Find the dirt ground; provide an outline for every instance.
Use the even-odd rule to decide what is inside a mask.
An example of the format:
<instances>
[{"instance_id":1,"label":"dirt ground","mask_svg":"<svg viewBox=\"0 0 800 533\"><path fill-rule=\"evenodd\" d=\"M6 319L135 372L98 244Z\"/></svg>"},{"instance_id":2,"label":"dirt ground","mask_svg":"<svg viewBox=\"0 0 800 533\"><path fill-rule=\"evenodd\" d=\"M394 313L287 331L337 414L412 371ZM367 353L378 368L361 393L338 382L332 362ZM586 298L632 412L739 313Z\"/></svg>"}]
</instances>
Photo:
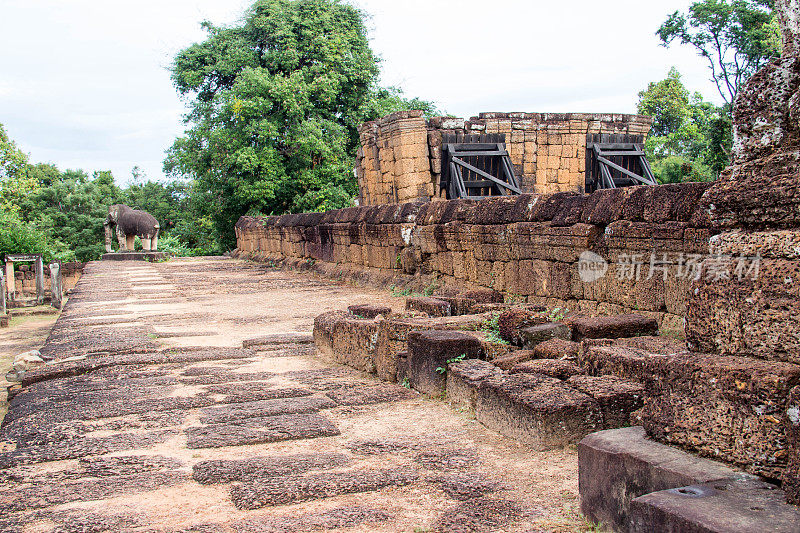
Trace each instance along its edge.
<instances>
[{"instance_id":1,"label":"dirt ground","mask_svg":"<svg viewBox=\"0 0 800 533\"><path fill-rule=\"evenodd\" d=\"M44 343L58 315L49 312L45 314L27 314L37 309L26 309L24 314L13 314L8 328L0 328L0 421L1 423L7 411L6 390L11 383L5 381L5 375L11 368L15 356L21 353L35 349L39 349Z\"/></svg>"},{"instance_id":2,"label":"dirt ground","mask_svg":"<svg viewBox=\"0 0 800 533\"><path fill-rule=\"evenodd\" d=\"M536 452L486 429L468 412L459 412L445 403L321 359L310 340L315 315L356 303L383 303L400 310L405 302L387 292L339 284L302 274L270 269L264 265L229 259L193 259L159 263L89 263L42 353L74 360L29 373L23 391L14 397L0 435L0 531L196 531L497 532L592 531L577 511L577 454L573 448ZM277 334L252 349L242 347L245 340ZM30 339L41 338L41 330L30 326Z\"/></svg>"}]
</instances>

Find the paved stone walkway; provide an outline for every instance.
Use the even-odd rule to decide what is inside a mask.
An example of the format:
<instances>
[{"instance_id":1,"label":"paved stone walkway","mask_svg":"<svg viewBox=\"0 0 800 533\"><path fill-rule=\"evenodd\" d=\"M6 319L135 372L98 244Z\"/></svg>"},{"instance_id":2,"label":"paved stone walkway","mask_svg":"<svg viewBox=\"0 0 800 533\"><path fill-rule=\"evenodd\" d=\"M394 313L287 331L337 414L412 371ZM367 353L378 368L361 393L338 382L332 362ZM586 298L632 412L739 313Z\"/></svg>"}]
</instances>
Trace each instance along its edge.
<instances>
[{"instance_id":1,"label":"paved stone walkway","mask_svg":"<svg viewBox=\"0 0 800 533\"><path fill-rule=\"evenodd\" d=\"M536 453L483 428L467 413L459 413L445 403L320 359L310 339L314 316L358 302L384 303L399 309L404 302L385 291L359 289L230 259L201 259L161 263L90 263L43 349L43 354L76 359L27 374L24 390L14 397L0 433L0 531L128 531L267 532L346 531L579 531L589 529L577 513L577 458L573 449Z\"/></svg>"}]
</instances>

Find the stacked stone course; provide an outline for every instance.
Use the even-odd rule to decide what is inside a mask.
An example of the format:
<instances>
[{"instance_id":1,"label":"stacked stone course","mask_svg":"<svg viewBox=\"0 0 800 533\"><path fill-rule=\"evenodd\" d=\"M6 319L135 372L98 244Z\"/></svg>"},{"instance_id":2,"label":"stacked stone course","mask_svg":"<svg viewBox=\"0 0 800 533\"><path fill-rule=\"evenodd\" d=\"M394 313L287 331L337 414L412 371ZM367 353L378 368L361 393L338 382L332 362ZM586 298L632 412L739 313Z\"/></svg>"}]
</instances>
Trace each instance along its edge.
<instances>
[{"instance_id":1,"label":"stacked stone course","mask_svg":"<svg viewBox=\"0 0 800 533\"><path fill-rule=\"evenodd\" d=\"M635 311L656 318L663 329L680 330L691 290L689 279L649 272L652 253L660 259L667 254L672 261L683 255L706 253L711 231L697 205L708 184L683 184L598 191L588 196L566 193L550 195L525 195L476 201L467 200L361 207L328 212L260 218L242 217L236 227L238 252L261 260L334 263L340 268L354 272L372 271L394 277L412 276L423 284L434 278L438 285L472 288L491 288L544 305L567 307L593 314L618 314ZM582 282L577 265L581 252L591 250L609 261L608 275L594 282ZM632 271L621 277L623 262L635 255L642 261L637 272Z\"/></svg>"},{"instance_id":2,"label":"stacked stone course","mask_svg":"<svg viewBox=\"0 0 800 533\"><path fill-rule=\"evenodd\" d=\"M646 137L652 125L652 118L636 115L567 113L482 113L468 120L450 117L435 117L425 121L421 111L401 111L361 126L356 171L359 183L360 205L375 205L445 197L440 185L443 134L504 134L509 155L523 190L530 193L584 192L585 176L587 134L621 134Z\"/></svg>"}]
</instances>

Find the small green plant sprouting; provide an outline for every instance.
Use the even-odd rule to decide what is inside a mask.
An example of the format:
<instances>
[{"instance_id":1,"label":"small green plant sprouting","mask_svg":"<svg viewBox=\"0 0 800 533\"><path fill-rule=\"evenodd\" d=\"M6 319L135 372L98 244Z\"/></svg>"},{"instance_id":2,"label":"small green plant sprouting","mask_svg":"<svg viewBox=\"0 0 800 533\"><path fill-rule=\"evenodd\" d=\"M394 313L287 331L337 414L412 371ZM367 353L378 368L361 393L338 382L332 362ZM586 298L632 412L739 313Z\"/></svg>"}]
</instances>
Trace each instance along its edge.
<instances>
[{"instance_id":1,"label":"small green plant sprouting","mask_svg":"<svg viewBox=\"0 0 800 533\"><path fill-rule=\"evenodd\" d=\"M565 317L569 310L565 308L555 307L549 312L548 319L552 322L561 321Z\"/></svg>"},{"instance_id":2,"label":"small green plant sprouting","mask_svg":"<svg viewBox=\"0 0 800 533\"><path fill-rule=\"evenodd\" d=\"M402 267L402 258L400 254L399 253L396 257L395 264L396 262L396 266L398 269Z\"/></svg>"},{"instance_id":3,"label":"small green plant sprouting","mask_svg":"<svg viewBox=\"0 0 800 533\"><path fill-rule=\"evenodd\" d=\"M390 288L393 297L404 297L414 295L413 291L409 288L400 289L393 285Z\"/></svg>"},{"instance_id":4,"label":"small green plant sprouting","mask_svg":"<svg viewBox=\"0 0 800 533\"><path fill-rule=\"evenodd\" d=\"M408 377L404 377L402 381L401 382L401 386L407 389L410 389L411 387L410 382Z\"/></svg>"},{"instance_id":5,"label":"small green plant sprouting","mask_svg":"<svg viewBox=\"0 0 800 533\"><path fill-rule=\"evenodd\" d=\"M439 288L438 278L434 275L433 279L431 281L427 286L421 293L425 296L431 296L435 290Z\"/></svg>"},{"instance_id":6,"label":"small green plant sprouting","mask_svg":"<svg viewBox=\"0 0 800 533\"><path fill-rule=\"evenodd\" d=\"M492 313L489 318L483 321L481 325L481 329L485 334L486 340L492 343L507 345L510 343L500 337L499 328L499 313Z\"/></svg>"},{"instance_id":7,"label":"small green plant sprouting","mask_svg":"<svg viewBox=\"0 0 800 533\"><path fill-rule=\"evenodd\" d=\"M444 367L438 367L434 370L443 376L447 371L447 367L451 364L461 362L466 358L466 354L461 354L461 355L454 357L450 359L446 360L446 363Z\"/></svg>"}]
</instances>

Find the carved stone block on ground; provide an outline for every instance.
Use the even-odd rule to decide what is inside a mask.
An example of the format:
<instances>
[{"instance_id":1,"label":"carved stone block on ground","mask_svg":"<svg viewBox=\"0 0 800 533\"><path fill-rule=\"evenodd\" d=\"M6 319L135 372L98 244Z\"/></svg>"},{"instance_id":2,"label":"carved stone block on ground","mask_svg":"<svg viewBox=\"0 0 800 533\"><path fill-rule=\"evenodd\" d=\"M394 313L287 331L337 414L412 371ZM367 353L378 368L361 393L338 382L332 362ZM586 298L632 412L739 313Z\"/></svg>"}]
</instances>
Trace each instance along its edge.
<instances>
[{"instance_id":1,"label":"carved stone block on ground","mask_svg":"<svg viewBox=\"0 0 800 533\"><path fill-rule=\"evenodd\" d=\"M476 419L488 428L540 450L567 445L576 442L602 425L602 416L599 405L591 397L576 390L559 380L551 377L532 374L513 374L488 378L479 387L476 409Z\"/></svg>"},{"instance_id":2,"label":"carved stone block on ground","mask_svg":"<svg viewBox=\"0 0 800 533\"><path fill-rule=\"evenodd\" d=\"M523 350L511 351L508 355L497 357L491 360L492 364L503 370L509 370L516 365L530 360L535 357L535 352L532 350Z\"/></svg>"},{"instance_id":3,"label":"carved stone block on ground","mask_svg":"<svg viewBox=\"0 0 800 533\"><path fill-rule=\"evenodd\" d=\"M664 531L735 533L791 533L800 531L800 508L786 503L784 493L774 485L756 479L728 479L710 483L669 489L643 495L631 501L628 531L632 533L647 533L655 530Z\"/></svg>"},{"instance_id":4,"label":"carved stone block on ground","mask_svg":"<svg viewBox=\"0 0 800 533\"><path fill-rule=\"evenodd\" d=\"M578 341L585 339L615 338L657 334L658 330L657 319L634 314L603 317L577 318L570 319L570 323L573 329L573 340Z\"/></svg>"},{"instance_id":5,"label":"carved stone block on ground","mask_svg":"<svg viewBox=\"0 0 800 533\"><path fill-rule=\"evenodd\" d=\"M583 370L573 362L559 359L536 359L515 365L509 372L513 374L521 373L528 374L538 374L550 376L558 379L565 380L572 376L583 373Z\"/></svg>"},{"instance_id":6,"label":"carved stone block on ground","mask_svg":"<svg viewBox=\"0 0 800 533\"><path fill-rule=\"evenodd\" d=\"M450 403L475 409L477 400L477 392L480 384L488 378L503 373L500 369L492 363L477 359L469 359L465 361L449 364L446 381L447 398Z\"/></svg>"},{"instance_id":7,"label":"carved stone block on ground","mask_svg":"<svg viewBox=\"0 0 800 533\"><path fill-rule=\"evenodd\" d=\"M786 404L786 414L785 421L787 442L789 455L788 466L784 472L782 479L782 487L786 492L788 501L800 506L800 385L792 389Z\"/></svg>"},{"instance_id":8,"label":"carved stone block on ground","mask_svg":"<svg viewBox=\"0 0 800 533\"><path fill-rule=\"evenodd\" d=\"M604 428L610 429L628 426L631 413L643 407L645 396L644 386L640 383L612 376L596 376L574 375L567 380L571 386L589 395L599 403L603 413L603 420Z\"/></svg>"},{"instance_id":9,"label":"carved stone block on ground","mask_svg":"<svg viewBox=\"0 0 800 533\"><path fill-rule=\"evenodd\" d=\"M348 312L353 315L363 318L369 319L373 319L379 315L387 317L391 314L392 310L390 307L376 304L357 304L348 306Z\"/></svg>"},{"instance_id":10,"label":"carved stone block on ground","mask_svg":"<svg viewBox=\"0 0 800 533\"><path fill-rule=\"evenodd\" d=\"M628 531L630 503L632 499L652 492L695 484L731 478L738 475L737 471L721 463L697 457L677 448L658 443L647 438L644 430L641 426L595 432L583 439L578 445L580 507L583 514L591 520L601 522L616 531Z\"/></svg>"},{"instance_id":11,"label":"carved stone block on ground","mask_svg":"<svg viewBox=\"0 0 800 533\"><path fill-rule=\"evenodd\" d=\"M574 342L556 337L539 344L534 348L535 358L540 359L573 359L577 358L580 348L580 343Z\"/></svg>"},{"instance_id":12,"label":"carved stone block on ground","mask_svg":"<svg viewBox=\"0 0 800 533\"><path fill-rule=\"evenodd\" d=\"M566 340L570 340L572 333L570 328L566 324L555 322L547 322L545 323L525 328L521 330L521 335L523 339L523 346L529 349L533 349L539 344L554 338L560 338Z\"/></svg>"},{"instance_id":13,"label":"carved stone block on ground","mask_svg":"<svg viewBox=\"0 0 800 533\"><path fill-rule=\"evenodd\" d=\"M450 303L441 299L430 297L410 297L406 299L406 309L416 311L423 312L433 317L443 317L452 315L451 307Z\"/></svg>"},{"instance_id":14,"label":"carved stone block on ground","mask_svg":"<svg viewBox=\"0 0 800 533\"><path fill-rule=\"evenodd\" d=\"M433 330L429 331L413 331L408 334L408 375L411 386L421 392L434 395L445 392L446 384L447 361L458 358L467 359L477 358L481 351L480 341L475 337L465 333L453 331Z\"/></svg>"}]
</instances>

